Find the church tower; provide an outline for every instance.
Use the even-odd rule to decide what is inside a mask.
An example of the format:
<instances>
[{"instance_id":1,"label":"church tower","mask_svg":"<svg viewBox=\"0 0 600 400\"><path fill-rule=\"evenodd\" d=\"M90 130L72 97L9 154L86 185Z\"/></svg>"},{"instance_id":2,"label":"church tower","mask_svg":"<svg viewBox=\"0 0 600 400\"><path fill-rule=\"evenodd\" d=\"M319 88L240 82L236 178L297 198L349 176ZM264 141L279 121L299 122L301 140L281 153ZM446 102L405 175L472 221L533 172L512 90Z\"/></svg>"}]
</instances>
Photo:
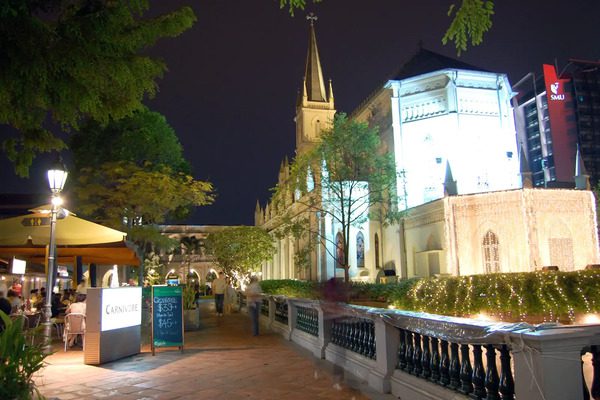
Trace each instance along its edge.
<instances>
[{"instance_id":1,"label":"church tower","mask_svg":"<svg viewBox=\"0 0 600 400\"><path fill-rule=\"evenodd\" d=\"M314 143L318 141L321 131L331 127L335 113L333 93L331 81L328 84L328 93L326 94L325 84L322 71L317 45L314 24L317 19L312 13L306 17L310 24L309 29L309 43L305 68L305 73L301 90L299 93L296 108L296 150L299 154L304 152L311 147Z\"/></svg>"}]
</instances>

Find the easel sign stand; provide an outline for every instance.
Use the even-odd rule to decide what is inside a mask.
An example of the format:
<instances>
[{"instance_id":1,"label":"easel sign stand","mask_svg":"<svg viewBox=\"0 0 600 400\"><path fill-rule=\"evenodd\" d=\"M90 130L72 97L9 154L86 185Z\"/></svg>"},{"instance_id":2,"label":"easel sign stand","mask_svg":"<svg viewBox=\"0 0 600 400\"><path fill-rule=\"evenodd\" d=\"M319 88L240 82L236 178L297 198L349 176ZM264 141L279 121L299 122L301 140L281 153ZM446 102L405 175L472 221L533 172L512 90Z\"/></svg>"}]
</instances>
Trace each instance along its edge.
<instances>
[{"instance_id":1,"label":"easel sign stand","mask_svg":"<svg viewBox=\"0 0 600 400\"><path fill-rule=\"evenodd\" d=\"M161 347L177 347L183 353L184 342L183 307L182 286L156 285L152 287L151 297L152 301L152 327L151 344L152 354L154 357L156 348Z\"/></svg>"}]
</instances>

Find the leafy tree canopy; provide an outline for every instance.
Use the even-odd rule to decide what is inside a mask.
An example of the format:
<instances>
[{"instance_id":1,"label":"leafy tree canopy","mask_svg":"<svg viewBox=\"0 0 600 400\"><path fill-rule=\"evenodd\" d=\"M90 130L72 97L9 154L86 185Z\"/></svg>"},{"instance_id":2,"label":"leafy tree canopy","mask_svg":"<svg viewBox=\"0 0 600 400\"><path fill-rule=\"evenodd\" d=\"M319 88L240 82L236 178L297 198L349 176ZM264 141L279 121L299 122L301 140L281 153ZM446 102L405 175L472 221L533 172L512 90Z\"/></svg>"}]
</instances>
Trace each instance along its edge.
<instances>
[{"instance_id":1,"label":"leafy tree canopy","mask_svg":"<svg viewBox=\"0 0 600 400\"><path fill-rule=\"evenodd\" d=\"M308 236L312 240L305 240L305 246L298 248L297 261L305 260L310 252L309 246L319 243L329 242L339 246L331 237L314 227L309 216L317 212L333 220L340 228L344 246L344 260L348 260L350 226L358 227L367 220L369 216L385 223L397 217L395 209L395 185L397 176L393 156L388 153L382 153L378 129L370 127L367 123L348 119L344 113L335 115L332 128L322 132L319 141L312 149L296 158L290 168L289 180L283 185L278 185L274 190L273 202L276 209L284 209L292 192L299 207L289 207L281 219L283 228L279 231L279 235L290 235L300 239ZM306 179L311 170L316 172L314 179ZM342 265L348 281L348 265ZM314 188L310 189L306 186L309 180L314 183Z\"/></svg>"},{"instance_id":2,"label":"leafy tree canopy","mask_svg":"<svg viewBox=\"0 0 600 400\"><path fill-rule=\"evenodd\" d=\"M97 167L106 162L117 161L128 161L140 166L149 163L154 166L168 166L176 172L190 173L189 163L184 159L182 147L173 129L167 122L164 116L150 110L144 106L140 109L135 111L131 115L115 121L111 118L107 126L91 120L83 124L78 131L71 137L70 148L73 153L76 170L87 167Z\"/></svg>"},{"instance_id":3,"label":"leafy tree canopy","mask_svg":"<svg viewBox=\"0 0 600 400\"><path fill-rule=\"evenodd\" d=\"M64 148L66 144L48 130L47 125L51 120L65 130L78 127L83 119L88 118L103 123L129 115L141 106L143 96L153 96L157 90L156 80L166 71L166 65L160 60L150 57L143 51L161 38L174 37L191 27L196 18L191 8L185 7L170 13L151 18L143 16L148 7L148 0L9 0L0 3L0 47L2 51L0 58L0 124L6 124L18 129L18 136L3 141L3 149L14 164L17 175L26 176L35 154Z\"/></svg>"},{"instance_id":4,"label":"leafy tree canopy","mask_svg":"<svg viewBox=\"0 0 600 400\"><path fill-rule=\"evenodd\" d=\"M168 217L183 218L188 205L198 206L210 204L214 199L211 182L195 181L191 176L181 173L175 173L167 166L140 166L127 161L106 162L97 168L85 168L81 171L74 191L80 212L100 222L116 228L121 228L124 220L129 226L163 223Z\"/></svg>"},{"instance_id":5,"label":"leafy tree canopy","mask_svg":"<svg viewBox=\"0 0 600 400\"><path fill-rule=\"evenodd\" d=\"M262 262L271 258L275 252L272 238L266 231L261 228L253 226L239 226L237 227L229 227L219 232L211 233L207 238L205 242L206 249L209 254L213 255L216 263L224 272L228 276L233 277L239 281L244 281L252 271L258 271Z\"/></svg>"},{"instance_id":6,"label":"leafy tree canopy","mask_svg":"<svg viewBox=\"0 0 600 400\"><path fill-rule=\"evenodd\" d=\"M76 169L74 176L76 201L82 214L122 230L124 220L131 239L137 242L145 252L154 251L158 248L169 250L175 246L172 242L165 243L161 234L151 225L164 222L167 218L180 219L187 215L191 207L211 203L213 199L211 183L193 180L187 173L190 168L182 153L182 148L173 130L162 115L144 107L117 121L111 119L108 124L102 125L95 121L88 121L70 138Z\"/></svg>"},{"instance_id":7,"label":"leafy tree canopy","mask_svg":"<svg viewBox=\"0 0 600 400\"><path fill-rule=\"evenodd\" d=\"M452 20L442 40L443 44L453 42L459 56L462 51L466 51L469 43L473 46L481 44L483 40L483 36L492 26L492 16L494 13L494 0L460 0L460 5L457 7L456 3L452 3L448 10L448 15ZM280 8L288 7L290 14L294 15L295 10L300 9L304 9L306 5L306 0L280 0ZM323 0L313 0L314 3L318 3Z\"/></svg>"}]
</instances>

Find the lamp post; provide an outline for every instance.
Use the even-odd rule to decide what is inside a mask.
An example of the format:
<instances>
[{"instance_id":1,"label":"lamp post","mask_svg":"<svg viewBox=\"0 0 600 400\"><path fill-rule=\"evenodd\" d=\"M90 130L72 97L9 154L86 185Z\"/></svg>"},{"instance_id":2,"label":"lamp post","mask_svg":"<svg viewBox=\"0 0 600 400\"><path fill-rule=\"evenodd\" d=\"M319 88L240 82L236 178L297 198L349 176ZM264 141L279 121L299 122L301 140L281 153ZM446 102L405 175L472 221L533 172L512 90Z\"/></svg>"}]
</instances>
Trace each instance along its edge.
<instances>
[{"instance_id":1,"label":"lamp post","mask_svg":"<svg viewBox=\"0 0 600 400\"><path fill-rule=\"evenodd\" d=\"M67 177L68 173L62 162L58 161L47 171L49 186L52 193L50 224L50 236L48 257L47 274L46 293L45 302L43 308L43 327L44 339L43 350L45 354L51 353L51 338L52 332L51 313L52 315L51 307L54 278L56 274L55 256L56 252L55 233L57 215L59 208L62 204L62 199L59 194L63 190Z\"/></svg>"}]
</instances>

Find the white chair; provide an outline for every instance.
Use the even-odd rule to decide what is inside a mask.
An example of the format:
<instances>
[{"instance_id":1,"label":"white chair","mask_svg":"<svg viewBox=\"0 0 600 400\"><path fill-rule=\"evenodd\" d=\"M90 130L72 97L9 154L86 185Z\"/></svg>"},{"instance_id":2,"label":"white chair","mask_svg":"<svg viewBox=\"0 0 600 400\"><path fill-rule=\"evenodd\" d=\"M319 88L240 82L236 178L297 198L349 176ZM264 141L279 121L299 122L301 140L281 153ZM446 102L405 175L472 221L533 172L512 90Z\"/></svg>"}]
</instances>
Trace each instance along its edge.
<instances>
[{"instance_id":1,"label":"white chair","mask_svg":"<svg viewBox=\"0 0 600 400\"><path fill-rule=\"evenodd\" d=\"M85 324L86 319L85 314L77 313L70 313L65 316L64 321L64 332L63 336L65 345L65 351L67 351L69 340L70 337L78 335L81 335L83 339L83 344L85 344L85 333L86 329Z\"/></svg>"}]
</instances>

